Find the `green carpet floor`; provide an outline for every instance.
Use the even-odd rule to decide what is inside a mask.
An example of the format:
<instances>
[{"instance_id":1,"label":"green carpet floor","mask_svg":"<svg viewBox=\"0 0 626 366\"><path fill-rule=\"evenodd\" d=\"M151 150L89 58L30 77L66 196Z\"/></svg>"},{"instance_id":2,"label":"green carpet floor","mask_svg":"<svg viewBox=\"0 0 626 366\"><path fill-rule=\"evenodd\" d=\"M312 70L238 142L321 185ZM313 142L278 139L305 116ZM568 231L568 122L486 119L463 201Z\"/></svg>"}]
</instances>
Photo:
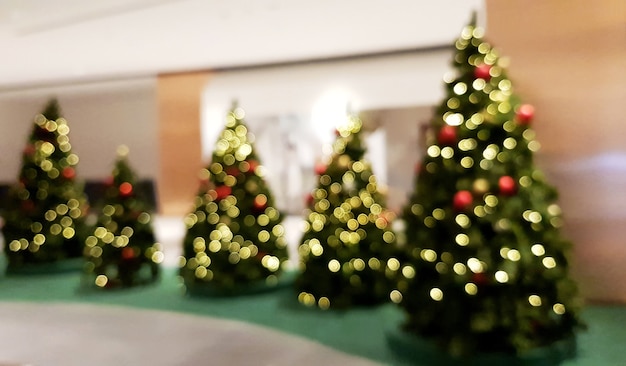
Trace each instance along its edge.
<instances>
[{"instance_id":1,"label":"green carpet floor","mask_svg":"<svg viewBox=\"0 0 626 366\"><path fill-rule=\"evenodd\" d=\"M355 309L347 311L324 311L306 308L297 302L295 293L289 287L271 292L239 297L199 298L186 296L174 269L165 270L159 283L140 288L125 290L94 292L79 291L80 276L76 273L49 275L7 276L0 278L0 301L65 302L79 302L105 305L109 304L186 313L239 320L265 326L311 339L336 349L390 365L414 364L420 365L450 364L426 348L423 355L408 362L390 349L387 340L389 334L395 331L403 316L399 309L390 304L373 308ZM578 336L578 355L561 363L565 366L583 365L596 366L626 365L626 355L622 348L626 343L626 306L588 306L582 315L589 325L589 329ZM516 363L506 362L508 366ZM459 362L464 365L471 363Z\"/></svg>"}]
</instances>

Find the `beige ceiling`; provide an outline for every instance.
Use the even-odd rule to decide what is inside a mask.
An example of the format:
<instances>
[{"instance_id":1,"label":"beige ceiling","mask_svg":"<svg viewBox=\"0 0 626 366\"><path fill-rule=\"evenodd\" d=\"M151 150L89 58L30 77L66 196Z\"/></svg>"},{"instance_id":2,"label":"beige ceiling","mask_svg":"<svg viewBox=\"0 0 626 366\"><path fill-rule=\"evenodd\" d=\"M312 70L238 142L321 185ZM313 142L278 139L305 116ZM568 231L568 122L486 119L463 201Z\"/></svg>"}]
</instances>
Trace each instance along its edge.
<instances>
[{"instance_id":1,"label":"beige ceiling","mask_svg":"<svg viewBox=\"0 0 626 366\"><path fill-rule=\"evenodd\" d=\"M56 83L152 75L165 72L243 66L290 61L317 59L447 45L455 38L474 10L481 14L484 6L480 0L227 0L0 0L0 91Z\"/></svg>"}]
</instances>

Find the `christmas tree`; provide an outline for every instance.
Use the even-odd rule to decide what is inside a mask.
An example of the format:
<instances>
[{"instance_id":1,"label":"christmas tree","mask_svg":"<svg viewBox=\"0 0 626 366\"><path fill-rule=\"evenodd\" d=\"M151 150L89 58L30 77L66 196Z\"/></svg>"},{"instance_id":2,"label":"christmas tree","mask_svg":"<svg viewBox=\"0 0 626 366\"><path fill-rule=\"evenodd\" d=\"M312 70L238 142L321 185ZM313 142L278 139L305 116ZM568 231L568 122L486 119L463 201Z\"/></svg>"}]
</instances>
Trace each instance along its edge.
<instances>
[{"instance_id":1,"label":"christmas tree","mask_svg":"<svg viewBox=\"0 0 626 366\"><path fill-rule=\"evenodd\" d=\"M282 214L274 206L274 199L264 179L265 171L254 149L254 136L245 125L243 109L234 106L226 118L226 126L219 136L209 166L201 171L201 187L195 199L193 211L184 218L187 229L183 244L183 255L180 272L190 293L231 295L272 288L281 283L281 277L288 262L287 242L284 236L285 231L282 225Z\"/></svg>"},{"instance_id":2,"label":"christmas tree","mask_svg":"<svg viewBox=\"0 0 626 366\"><path fill-rule=\"evenodd\" d=\"M136 189L136 175L130 166L127 159L129 149L125 146L120 146L110 181L104 193L103 206L93 233L85 241L85 255L87 262L85 266L85 279L91 285L107 288L126 287L150 283L158 279L159 271L159 264L163 259L163 254L160 249L160 245L156 241L152 226L151 217L146 199Z\"/></svg>"},{"instance_id":3,"label":"christmas tree","mask_svg":"<svg viewBox=\"0 0 626 366\"><path fill-rule=\"evenodd\" d=\"M576 284L570 279L568 254L571 244L559 233L562 222L556 191L533 164L533 154L540 148L531 125L534 111L532 106L520 103L506 74L503 61L489 43L483 41L483 29L470 24L457 41L453 64L455 72L445 78L447 94L432 120L430 142L416 180L415 190L404 212L408 263L403 265L401 280L391 296L408 314L405 331L433 340L453 355L464 355L474 352L494 352L517 353L549 346L560 340L573 339L575 332L581 325Z\"/></svg>"},{"instance_id":4,"label":"christmas tree","mask_svg":"<svg viewBox=\"0 0 626 366\"><path fill-rule=\"evenodd\" d=\"M396 255L395 235L391 228L393 214L385 209L383 198L369 164L364 158L365 149L361 140L361 119L352 116L346 125L339 127L330 162L327 166L321 165L315 169L319 179L317 188L313 191L309 208L305 214L305 230L299 250L302 272L296 280L299 302L309 306L318 306L323 309L331 308L345 308L357 305L374 305L388 300L393 278L400 265Z\"/></svg>"},{"instance_id":5,"label":"christmas tree","mask_svg":"<svg viewBox=\"0 0 626 366\"><path fill-rule=\"evenodd\" d=\"M5 250L8 260L7 272L12 273L35 271L54 271L61 270L66 259L81 258L83 239L87 229L85 222L87 202L81 186L76 181L76 166L79 160L78 156L72 152L69 140L69 128L66 120L60 116L59 104L54 98L47 105L43 113L35 116L33 129L22 155L22 164L17 184L10 189L4 214L5 223L2 229L6 243Z\"/></svg>"}]
</instances>

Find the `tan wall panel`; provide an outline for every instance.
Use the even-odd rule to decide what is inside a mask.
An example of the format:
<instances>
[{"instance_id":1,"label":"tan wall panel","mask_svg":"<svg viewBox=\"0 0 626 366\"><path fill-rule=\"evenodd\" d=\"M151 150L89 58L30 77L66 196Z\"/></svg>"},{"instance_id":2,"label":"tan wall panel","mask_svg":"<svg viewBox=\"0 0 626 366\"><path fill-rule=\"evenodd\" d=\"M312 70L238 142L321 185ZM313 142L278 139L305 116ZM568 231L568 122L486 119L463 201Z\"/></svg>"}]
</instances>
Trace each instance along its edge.
<instances>
[{"instance_id":1,"label":"tan wall panel","mask_svg":"<svg viewBox=\"0 0 626 366\"><path fill-rule=\"evenodd\" d=\"M617 122L617 118L624 115L626 103L626 30L626 3L622 0L602 0L590 2L583 0L553 0L529 2L522 0L505 1L489 0L487 4L487 38L500 50L501 54L510 58L509 75L522 99L537 106L536 130L540 141L544 141L544 151L570 155L583 155L610 149L624 149L623 135L626 130L626 124Z\"/></svg>"},{"instance_id":2,"label":"tan wall panel","mask_svg":"<svg viewBox=\"0 0 626 366\"><path fill-rule=\"evenodd\" d=\"M201 107L201 94L209 77L207 72L159 75L157 85L157 96L159 116L160 171L158 185L158 192L160 213L166 215L178 215L185 214L191 207L193 198L198 187L198 173L202 166L200 129Z\"/></svg>"},{"instance_id":3,"label":"tan wall panel","mask_svg":"<svg viewBox=\"0 0 626 366\"><path fill-rule=\"evenodd\" d=\"M626 175L626 162L620 161L620 157L626 156L626 124L622 118L626 113L626 4L623 0L547 0L543 1L511 0L507 1L487 0L487 39L510 59L509 74L520 97L537 108L534 126L543 148L537 156L537 161L552 183L559 189L561 202L565 215L565 233L574 243L574 275L580 282L583 295L593 301L626 302L626 287L623 280L626 276L626 248L623 237L623 229L626 225L626 194L622 193Z\"/></svg>"}]
</instances>

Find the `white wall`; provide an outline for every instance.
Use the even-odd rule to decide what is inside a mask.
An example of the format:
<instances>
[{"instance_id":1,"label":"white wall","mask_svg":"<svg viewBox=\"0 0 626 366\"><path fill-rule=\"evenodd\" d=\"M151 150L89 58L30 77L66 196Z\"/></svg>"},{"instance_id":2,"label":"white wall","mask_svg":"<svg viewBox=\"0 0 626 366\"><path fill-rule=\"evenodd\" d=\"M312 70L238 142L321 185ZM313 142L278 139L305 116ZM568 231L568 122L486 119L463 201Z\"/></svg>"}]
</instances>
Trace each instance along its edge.
<instances>
[{"instance_id":1,"label":"white wall","mask_svg":"<svg viewBox=\"0 0 626 366\"><path fill-rule=\"evenodd\" d=\"M387 193L387 206L391 211L399 212L403 209L410 195L415 190L415 181L416 167L426 150L424 131L424 126L428 126L433 115L434 109L433 104L429 105L402 108L380 109L369 111L365 114L365 118L370 124L369 128L384 131L385 139L384 143L386 172L385 180Z\"/></svg>"},{"instance_id":2,"label":"white wall","mask_svg":"<svg viewBox=\"0 0 626 366\"><path fill-rule=\"evenodd\" d=\"M73 150L80 158L76 173L80 179L102 179L110 174L118 145L125 144L130 148L130 162L140 178L156 178L158 171L156 84L156 78L138 79L21 90L17 92L0 93L0 132L0 172L0 182L6 183L15 181L21 164L21 154L32 127L33 117L42 111L50 97L58 97L63 117L67 119L70 130L69 135Z\"/></svg>"},{"instance_id":3,"label":"white wall","mask_svg":"<svg viewBox=\"0 0 626 366\"><path fill-rule=\"evenodd\" d=\"M449 70L452 51L447 49L349 60L244 70L218 73L211 78L203 96L202 136L204 157L209 157L218 134L222 127L225 114L233 100L237 100L249 118L263 118L267 116L292 115L311 115L316 105L329 94L344 95L352 110L356 112L367 110L429 105L437 104L444 95L442 77ZM332 127L315 125L315 129L326 128L332 135Z\"/></svg>"},{"instance_id":4,"label":"white wall","mask_svg":"<svg viewBox=\"0 0 626 366\"><path fill-rule=\"evenodd\" d=\"M423 146L419 146L419 124L429 119L432 112L430 106L437 104L444 97L443 76L450 68L451 49L432 50L364 58L222 72L213 75L208 83L203 96L202 127L201 125L203 158L209 160L219 133L223 128L225 115L234 100L246 111L246 120L250 130L257 135L256 150L268 172L267 181L275 193L278 208L292 212L297 212L315 183L311 178L314 166L324 155L324 146L330 145L335 139L334 130L339 118L346 115L346 105L354 113L367 112L366 131L368 153L366 157L371 163L379 182L388 186L388 206L398 211L404 203L408 192L412 190L414 167ZM293 188L294 181L300 184L299 188Z\"/></svg>"}]
</instances>

